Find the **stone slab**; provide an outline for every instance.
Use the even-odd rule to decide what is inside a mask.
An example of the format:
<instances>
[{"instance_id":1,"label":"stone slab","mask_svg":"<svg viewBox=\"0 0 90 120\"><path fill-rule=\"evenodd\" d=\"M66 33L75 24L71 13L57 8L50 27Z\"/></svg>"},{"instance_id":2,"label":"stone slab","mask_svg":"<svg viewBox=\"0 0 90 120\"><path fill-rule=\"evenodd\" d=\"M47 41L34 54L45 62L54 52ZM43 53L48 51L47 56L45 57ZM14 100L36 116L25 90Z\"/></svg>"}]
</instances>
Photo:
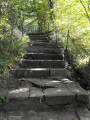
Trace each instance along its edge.
<instances>
[{"instance_id":1,"label":"stone slab","mask_svg":"<svg viewBox=\"0 0 90 120\"><path fill-rule=\"evenodd\" d=\"M76 112L68 111L62 111L64 112L60 112L60 120L79 120L76 114L74 113Z\"/></svg>"},{"instance_id":2,"label":"stone slab","mask_svg":"<svg viewBox=\"0 0 90 120\"><path fill-rule=\"evenodd\" d=\"M58 44L54 43L49 43L37 42L32 42L32 46L39 46L52 47L58 47Z\"/></svg>"},{"instance_id":3,"label":"stone slab","mask_svg":"<svg viewBox=\"0 0 90 120\"><path fill-rule=\"evenodd\" d=\"M90 111L86 108L79 108L77 111L77 113L79 117L80 120L90 120Z\"/></svg>"},{"instance_id":4,"label":"stone slab","mask_svg":"<svg viewBox=\"0 0 90 120\"><path fill-rule=\"evenodd\" d=\"M7 115L3 112L0 110L0 120L7 120Z\"/></svg>"},{"instance_id":5,"label":"stone slab","mask_svg":"<svg viewBox=\"0 0 90 120\"><path fill-rule=\"evenodd\" d=\"M65 83L67 88L73 92L74 95L75 93L75 99L78 103L79 102L87 104L89 103L89 96L88 92L83 89L79 84L79 83L73 81L69 81Z\"/></svg>"},{"instance_id":6,"label":"stone slab","mask_svg":"<svg viewBox=\"0 0 90 120\"><path fill-rule=\"evenodd\" d=\"M35 87L31 87L30 89L30 93L29 97L38 97L42 98L43 96L43 94L42 89Z\"/></svg>"},{"instance_id":7,"label":"stone slab","mask_svg":"<svg viewBox=\"0 0 90 120\"><path fill-rule=\"evenodd\" d=\"M25 111L19 111L21 110L17 111L19 110L15 111L12 111L8 113L8 120L25 120L23 118L25 114Z\"/></svg>"},{"instance_id":8,"label":"stone slab","mask_svg":"<svg viewBox=\"0 0 90 120\"><path fill-rule=\"evenodd\" d=\"M36 39L38 38L34 39L31 39L31 43L32 41L37 42L45 42L49 43L49 40L45 38L41 39L41 38Z\"/></svg>"},{"instance_id":9,"label":"stone slab","mask_svg":"<svg viewBox=\"0 0 90 120\"><path fill-rule=\"evenodd\" d=\"M28 98L29 96L29 86L25 86L27 87L21 87L21 88L8 91L8 94L6 100L7 98L7 102L9 99L13 99L11 98L16 99L23 100Z\"/></svg>"},{"instance_id":10,"label":"stone slab","mask_svg":"<svg viewBox=\"0 0 90 120\"><path fill-rule=\"evenodd\" d=\"M61 68L51 68L50 71L50 77L56 77L54 76L58 77L56 76L62 76L66 77L67 76L67 72L66 69L61 69L63 68L59 69Z\"/></svg>"},{"instance_id":11,"label":"stone slab","mask_svg":"<svg viewBox=\"0 0 90 120\"><path fill-rule=\"evenodd\" d=\"M8 116L9 119L7 120L62 120L58 118L59 114L60 113L57 113L54 111L55 112L51 111L53 112L49 111L51 112L46 111L48 112L42 111L43 112L38 111L40 112L36 111L27 111L27 113L20 111L22 112L16 113L9 113L9 118Z\"/></svg>"},{"instance_id":12,"label":"stone slab","mask_svg":"<svg viewBox=\"0 0 90 120\"><path fill-rule=\"evenodd\" d=\"M12 75L13 74L15 77L20 78L42 78L53 77L57 77L57 76L61 78L62 77L66 77L67 75L66 69L60 68L30 68L24 69L26 68L22 68L18 69L13 69L10 71Z\"/></svg>"},{"instance_id":13,"label":"stone slab","mask_svg":"<svg viewBox=\"0 0 90 120\"><path fill-rule=\"evenodd\" d=\"M34 68L65 68L65 61L61 60L29 60L23 59L22 62L23 63L19 66L26 68L31 68L29 67Z\"/></svg>"},{"instance_id":14,"label":"stone slab","mask_svg":"<svg viewBox=\"0 0 90 120\"><path fill-rule=\"evenodd\" d=\"M25 54L24 58L27 59L31 59L36 60L34 59L40 60L44 60L42 59L47 60L62 60L63 58L62 54L55 54L41 53L29 53Z\"/></svg>"},{"instance_id":15,"label":"stone slab","mask_svg":"<svg viewBox=\"0 0 90 120\"><path fill-rule=\"evenodd\" d=\"M14 70L16 69L11 70L11 72L15 77L20 78L38 78L49 77L49 69L47 68L30 68L26 69L22 69Z\"/></svg>"},{"instance_id":16,"label":"stone slab","mask_svg":"<svg viewBox=\"0 0 90 120\"><path fill-rule=\"evenodd\" d=\"M30 36L30 38L32 41L41 40L43 41L46 40L48 41L48 37L44 36L37 36L33 35L35 36Z\"/></svg>"},{"instance_id":17,"label":"stone slab","mask_svg":"<svg viewBox=\"0 0 90 120\"><path fill-rule=\"evenodd\" d=\"M62 49L56 48L45 48L41 47L35 48L37 47L33 48L35 47L31 48L32 47L26 47L25 50L30 53L30 52L33 53L31 52L40 53L42 50L42 53L57 54L58 54L62 53Z\"/></svg>"},{"instance_id":18,"label":"stone slab","mask_svg":"<svg viewBox=\"0 0 90 120\"><path fill-rule=\"evenodd\" d=\"M60 86L59 88L49 88L45 90L44 91L45 98L45 102L50 105L64 105L62 104L66 105L74 103L75 99L75 95L68 89L64 86Z\"/></svg>"},{"instance_id":19,"label":"stone slab","mask_svg":"<svg viewBox=\"0 0 90 120\"><path fill-rule=\"evenodd\" d=\"M29 81L29 82L34 84L38 86L39 87L56 87L60 86L61 82L62 81L59 81L51 79L42 79L44 78L40 79L30 78L25 79L27 78L21 78L21 81Z\"/></svg>"}]
</instances>

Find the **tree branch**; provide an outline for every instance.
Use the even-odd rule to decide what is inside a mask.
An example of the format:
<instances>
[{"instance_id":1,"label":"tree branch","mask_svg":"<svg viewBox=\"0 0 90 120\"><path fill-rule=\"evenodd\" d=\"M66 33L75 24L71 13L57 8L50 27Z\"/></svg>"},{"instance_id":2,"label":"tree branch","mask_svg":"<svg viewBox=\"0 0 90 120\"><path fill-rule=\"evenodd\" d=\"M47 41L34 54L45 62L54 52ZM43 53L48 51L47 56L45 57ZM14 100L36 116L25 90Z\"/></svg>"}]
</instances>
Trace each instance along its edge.
<instances>
[{"instance_id":1,"label":"tree branch","mask_svg":"<svg viewBox=\"0 0 90 120\"><path fill-rule=\"evenodd\" d=\"M80 0L81 3L87 15L87 17L90 23L90 21L89 15L82 1Z\"/></svg>"}]
</instances>

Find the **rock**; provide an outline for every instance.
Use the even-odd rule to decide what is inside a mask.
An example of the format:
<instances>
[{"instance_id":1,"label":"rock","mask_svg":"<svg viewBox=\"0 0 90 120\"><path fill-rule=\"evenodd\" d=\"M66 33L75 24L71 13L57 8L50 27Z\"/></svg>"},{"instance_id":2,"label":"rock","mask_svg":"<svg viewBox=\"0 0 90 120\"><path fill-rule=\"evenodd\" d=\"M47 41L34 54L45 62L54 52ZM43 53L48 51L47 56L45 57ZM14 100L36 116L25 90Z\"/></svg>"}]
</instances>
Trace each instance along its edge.
<instances>
[{"instance_id":1,"label":"rock","mask_svg":"<svg viewBox=\"0 0 90 120\"><path fill-rule=\"evenodd\" d=\"M43 94L42 89L34 87L33 87L31 88L30 89L30 96L28 97L36 97L43 98Z\"/></svg>"},{"instance_id":2,"label":"rock","mask_svg":"<svg viewBox=\"0 0 90 120\"><path fill-rule=\"evenodd\" d=\"M62 68L63 69L57 68L51 68L50 71L50 77L53 77L57 76L55 77L59 76L62 77L60 76L65 76L63 77L67 76L67 74L66 69Z\"/></svg>"},{"instance_id":3,"label":"rock","mask_svg":"<svg viewBox=\"0 0 90 120\"><path fill-rule=\"evenodd\" d=\"M50 87L54 87L52 88L57 87L62 83L60 81L49 79L42 79L44 78L40 79L30 78L25 79L27 78L21 78L21 81L28 81L38 87L45 88Z\"/></svg>"},{"instance_id":4,"label":"rock","mask_svg":"<svg viewBox=\"0 0 90 120\"><path fill-rule=\"evenodd\" d=\"M90 111L86 108L79 108L77 109L77 113L78 115L80 120L90 120Z\"/></svg>"},{"instance_id":5,"label":"rock","mask_svg":"<svg viewBox=\"0 0 90 120\"><path fill-rule=\"evenodd\" d=\"M14 98L13 99L23 100L28 98L29 96L29 86L25 87L21 87L21 88L8 91L7 100Z\"/></svg>"},{"instance_id":6,"label":"rock","mask_svg":"<svg viewBox=\"0 0 90 120\"><path fill-rule=\"evenodd\" d=\"M45 90L44 89L45 101L48 105L60 105L73 104L75 99L75 96L70 90L63 86L58 87L60 88L49 88Z\"/></svg>"},{"instance_id":7,"label":"rock","mask_svg":"<svg viewBox=\"0 0 90 120\"><path fill-rule=\"evenodd\" d=\"M76 103L77 102L79 102L87 104L89 103L89 95L87 91L86 91L81 87L80 86L77 82L71 81L67 81L65 84L67 88L71 91L72 91L72 92L75 96Z\"/></svg>"}]
</instances>

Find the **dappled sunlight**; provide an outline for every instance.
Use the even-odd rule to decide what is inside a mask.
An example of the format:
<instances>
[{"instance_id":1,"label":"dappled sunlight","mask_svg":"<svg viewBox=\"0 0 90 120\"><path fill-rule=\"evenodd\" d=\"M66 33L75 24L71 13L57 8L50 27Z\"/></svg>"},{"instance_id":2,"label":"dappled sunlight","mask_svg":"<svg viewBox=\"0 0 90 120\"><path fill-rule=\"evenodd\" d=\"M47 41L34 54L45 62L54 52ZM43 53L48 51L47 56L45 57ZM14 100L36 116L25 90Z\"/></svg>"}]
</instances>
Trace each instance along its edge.
<instances>
[{"instance_id":1,"label":"dappled sunlight","mask_svg":"<svg viewBox=\"0 0 90 120\"><path fill-rule=\"evenodd\" d=\"M89 62L89 58L84 58L86 59L81 59L79 60L79 64L87 64Z\"/></svg>"},{"instance_id":2,"label":"dappled sunlight","mask_svg":"<svg viewBox=\"0 0 90 120\"><path fill-rule=\"evenodd\" d=\"M45 70L49 70L49 68L27 68L27 70L39 70L37 71Z\"/></svg>"},{"instance_id":3,"label":"dappled sunlight","mask_svg":"<svg viewBox=\"0 0 90 120\"><path fill-rule=\"evenodd\" d=\"M57 90L57 92L61 92L63 90L58 89L60 90Z\"/></svg>"},{"instance_id":4,"label":"dappled sunlight","mask_svg":"<svg viewBox=\"0 0 90 120\"><path fill-rule=\"evenodd\" d=\"M28 88L21 88L19 89L10 91L9 93L17 93L24 92L28 91Z\"/></svg>"},{"instance_id":5,"label":"dappled sunlight","mask_svg":"<svg viewBox=\"0 0 90 120\"><path fill-rule=\"evenodd\" d=\"M10 115L9 118L10 119L14 120L12 119L17 120L22 120L22 119L24 116L25 115L19 116Z\"/></svg>"},{"instance_id":6,"label":"dappled sunlight","mask_svg":"<svg viewBox=\"0 0 90 120\"><path fill-rule=\"evenodd\" d=\"M72 83L74 82L66 78L62 79L61 78L61 82L68 83Z\"/></svg>"},{"instance_id":7,"label":"dappled sunlight","mask_svg":"<svg viewBox=\"0 0 90 120\"><path fill-rule=\"evenodd\" d=\"M80 93L82 92L78 89L74 89L75 92Z\"/></svg>"}]
</instances>

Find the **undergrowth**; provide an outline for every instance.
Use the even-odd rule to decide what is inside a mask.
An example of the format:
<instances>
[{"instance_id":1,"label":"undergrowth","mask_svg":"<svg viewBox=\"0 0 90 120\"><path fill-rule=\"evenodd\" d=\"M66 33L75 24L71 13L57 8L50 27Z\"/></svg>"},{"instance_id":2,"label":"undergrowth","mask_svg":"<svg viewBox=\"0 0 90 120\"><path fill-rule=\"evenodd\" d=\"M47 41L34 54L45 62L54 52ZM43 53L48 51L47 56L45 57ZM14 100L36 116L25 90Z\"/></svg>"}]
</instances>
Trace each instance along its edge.
<instances>
[{"instance_id":1,"label":"undergrowth","mask_svg":"<svg viewBox=\"0 0 90 120\"><path fill-rule=\"evenodd\" d=\"M18 61L20 59L23 54L25 54L24 48L26 44L29 40L28 36L25 34L22 36L22 34L20 30L16 27L13 28L13 36L11 36L11 32L12 26L9 24L4 20L2 20L0 24L1 31L0 32L0 72L2 73L6 71L14 66L16 66L16 63L19 63L15 61Z\"/></svg>"}]
</instances>

